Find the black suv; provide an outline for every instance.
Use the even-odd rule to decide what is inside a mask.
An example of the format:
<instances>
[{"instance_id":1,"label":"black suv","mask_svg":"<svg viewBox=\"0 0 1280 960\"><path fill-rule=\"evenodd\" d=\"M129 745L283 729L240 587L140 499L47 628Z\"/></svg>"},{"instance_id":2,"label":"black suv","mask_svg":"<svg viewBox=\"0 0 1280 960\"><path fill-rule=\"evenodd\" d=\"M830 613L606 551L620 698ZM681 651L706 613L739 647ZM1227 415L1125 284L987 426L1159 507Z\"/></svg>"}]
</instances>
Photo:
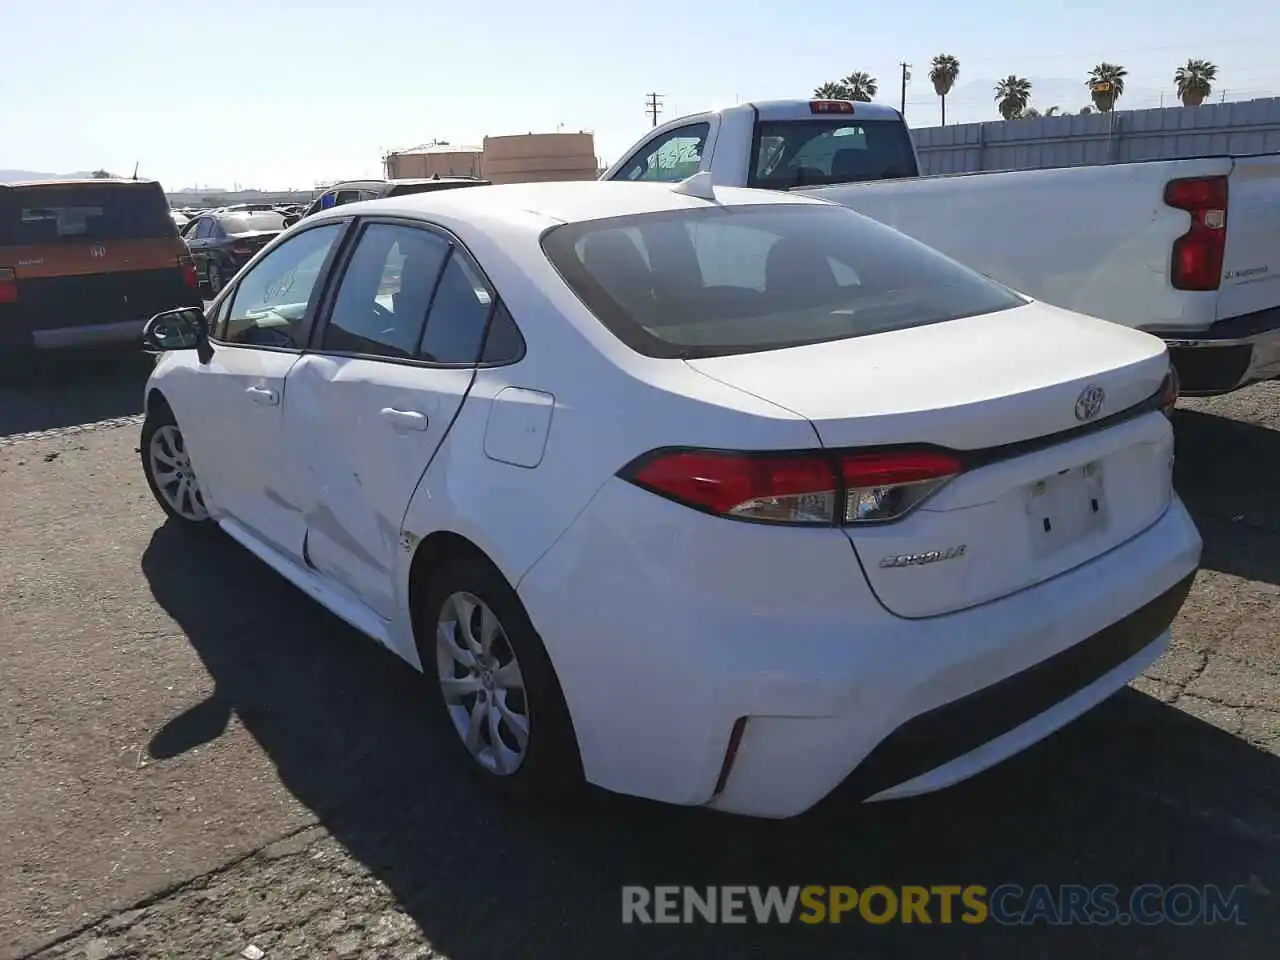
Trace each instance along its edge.
<instances>
[{"instance_id":1,"label":"black suv","mask_svg":"<svg viewBox=\"0 0 1280 960\"><path fill-rule=\"evenodd\" d=\"M347 181L332 185L311 203L301 215L287 216L285 225L290 226L302 219L319 211L354 202L455 188L489 185L491 181L469 177L442 177L437 176L430 178L381 179Z\"/></svg>"}]
</instances>

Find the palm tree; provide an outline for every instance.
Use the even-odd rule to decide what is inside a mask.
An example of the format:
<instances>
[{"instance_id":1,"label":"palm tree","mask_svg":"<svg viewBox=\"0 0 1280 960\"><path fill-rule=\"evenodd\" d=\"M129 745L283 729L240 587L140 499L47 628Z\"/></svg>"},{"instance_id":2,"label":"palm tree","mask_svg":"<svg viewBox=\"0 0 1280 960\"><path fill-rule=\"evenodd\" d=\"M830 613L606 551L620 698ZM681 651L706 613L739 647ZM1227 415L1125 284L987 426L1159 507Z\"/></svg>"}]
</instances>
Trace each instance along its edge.
<instances>
[{"instance_id":1,"label":"palm tree","mask_svg":"<svg viewBox=\"0 0 1280 960\"><path fill-rule=\"evenodd\" d=\"M878 90L878 85L876 79L867 73L860 71L855 71L841 81L847 88L850 94L849 99L864 102L871 102Z\"/></svg>"},{"instance_id":2,"label":"palm tree","mask_svg":"<svg viewBox=\"0 0 1280 960\"><path fill-rule=\"evenodd\" d=\"M1002 117L1006 120L1012 120L1021 117L1026 109L1030 97L1032 86L1030 81L1012 74L996 84L994 89L997 106Z\"/></svg>"},{"instance_id":3,"label":"palm tree","mask_svg":"<svg viewBox=\"0 0 1280 960\"><path fill-rule=\"evenodd\" d=\"M95 179L108 179L113 178L114 175L104 169L98 169L91 172L91 177Z\"/></svg>"},{"instance_id":4,"label":"palm tree","mask_svg":"<svg viewBox=\"0 0 1280 960\"><path fill-rule=\"evenodd\" d=\"M1113 110L1116 100L1124 93L1124 81L1128 71L1122 66L1105 62L1101 62L1092 69L1085 84L1089 89L1094 104L1100 112L1109 112Z\"/></svg>"},{"instance_id":5,"label":"palm tree","mask_svg":"<svg viewBox=\"0 0 1280 960\"><path fill-rule=\"evenodd\" d=\"M1051 106L1042 111L1033 107L1026 109L1021 118L1048 118L1053 117L1059 114L1059 108L1056 106Z\"/></svg>"},{"instance_id":6,"label":"palm tree","mask_svg":"<svg viewBox=\"0 0 1280 960\"><path fill-rule=\"evenodd\" d=\"M945 127L946 119L946 98L953 88L960 72L960 65L958 59L951 55L941 54L933 58L929 75L936 93L941 99L941 122Z\"/></svg>"},{"instance_id":7,"label":"palm tree","mask_svg":"<svg viewBox=\"0 0 1280 960\"><path fill-rule=\"evenodd\" d=\"M847 86L841 82L827 82L814 90L813 96L818 99L848 100L852 99L851 92Z\"/></svg>"},{"instance_id":8,"label":"palm tree","mask_svg":"<svg viewBox=\"0 0 1280 960\"><path fill-rule=\"evenodd\" d=\"M1184 106L1198 107L1211 93L1212 83L1216 78L1218 66L1207 60L1199 59L1189 59L1186 65L1176 69L1174 77L1177 93Z\"/></svg>"}]
</instances>

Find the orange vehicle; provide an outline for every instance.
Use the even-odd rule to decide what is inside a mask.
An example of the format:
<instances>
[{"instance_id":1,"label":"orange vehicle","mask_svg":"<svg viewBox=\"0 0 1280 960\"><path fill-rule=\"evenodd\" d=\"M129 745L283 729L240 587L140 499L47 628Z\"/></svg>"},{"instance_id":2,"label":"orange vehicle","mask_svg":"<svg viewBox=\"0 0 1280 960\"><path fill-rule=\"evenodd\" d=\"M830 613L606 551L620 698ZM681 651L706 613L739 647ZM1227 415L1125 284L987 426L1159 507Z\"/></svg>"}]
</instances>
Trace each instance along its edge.
<instances>
[{"instance_id":1,"label":"orange vehicle","mask_svg":"<svg viewBox=\"0 0 1280 960\"><path fill-rule=\"evenodd\" d=\"M25 348L49 349L135 340L150 316L170 308L202 305L196 275L186 245L180 238L159 182L94 179L0 184L0 352L11 354Z\"/></svg>"}]
</instances>

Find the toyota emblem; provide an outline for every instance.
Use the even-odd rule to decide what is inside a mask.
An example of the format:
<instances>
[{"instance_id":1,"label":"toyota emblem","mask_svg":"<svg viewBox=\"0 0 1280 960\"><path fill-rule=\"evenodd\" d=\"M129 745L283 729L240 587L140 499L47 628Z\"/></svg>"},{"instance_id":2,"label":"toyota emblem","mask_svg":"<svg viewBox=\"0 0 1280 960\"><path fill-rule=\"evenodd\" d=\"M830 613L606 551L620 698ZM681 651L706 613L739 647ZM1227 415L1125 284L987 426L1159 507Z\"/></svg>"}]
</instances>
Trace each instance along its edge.
<instances>
[{"instance_id":1,"label":"toyota emblem","mask_svg":"<svg viewBox=\"0 0 1280 960\"><path fill-rule=\"evenodd\" d=\"M1105 398L1105 391L1099 385L1090 385L1080 394L1075 404L1075 416L1078 421L1085 422L1092 420L1097 417L1102 408Z\"/></svg>"}]
</instances>

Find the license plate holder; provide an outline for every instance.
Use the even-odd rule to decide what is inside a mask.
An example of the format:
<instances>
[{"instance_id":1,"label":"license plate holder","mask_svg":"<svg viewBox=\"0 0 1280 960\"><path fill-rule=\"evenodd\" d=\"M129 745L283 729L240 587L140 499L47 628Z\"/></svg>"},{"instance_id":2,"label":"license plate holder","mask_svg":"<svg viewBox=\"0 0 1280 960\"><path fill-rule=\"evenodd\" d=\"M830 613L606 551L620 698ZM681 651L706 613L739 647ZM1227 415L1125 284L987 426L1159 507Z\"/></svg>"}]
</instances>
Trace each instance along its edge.
<instances>
[{"instance_id":1,"label":"license plate holder","mask_svg":"<svg viewBox=\"0 0 1280 960\"><path fill-rule=\"evenodd\" d=\"M1055 553L1108 526L1108 516L1102 465L1100 461L1091 461L1034 482L1026 487L1026 509L1033 556L1041 558Z\"/></svg>"}]
</instances>

